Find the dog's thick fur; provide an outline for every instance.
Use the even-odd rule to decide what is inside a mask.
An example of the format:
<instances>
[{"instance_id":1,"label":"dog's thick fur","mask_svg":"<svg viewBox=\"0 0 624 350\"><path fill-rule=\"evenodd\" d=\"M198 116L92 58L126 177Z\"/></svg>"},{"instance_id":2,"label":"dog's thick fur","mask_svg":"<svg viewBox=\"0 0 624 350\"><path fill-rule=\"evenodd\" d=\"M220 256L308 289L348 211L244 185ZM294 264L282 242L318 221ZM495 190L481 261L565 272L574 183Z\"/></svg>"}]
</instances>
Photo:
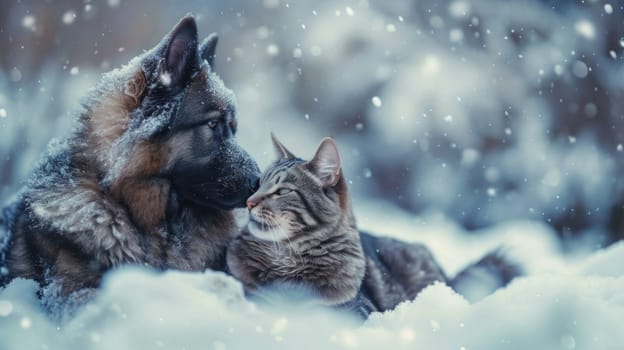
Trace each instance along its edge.
<instances>
[{"instance_id":1,"label":"dog's thick fur","mask_svg":"<svg viewBox=\"0 0 624 350\"><path fill-rule=\"evenodd\" d=\"M105 75L97 88L90 94L78 119L76 128L68 139L52 146L16 202L3 211L0 226L0 286L17 277L32 278L44 286L53 283L63 296L85 288L97 287L105 271L124 264L139 264L156 268L197 271L223 268L225 247L238 230L231 209L244 205L246 198L253 192L259 173L256 163L232 141L236 130L234 95L211 69L217 37L212 34L199 46L196 25L193 17L185 17L156 47L131 61L128 65Z\"/></svg>"}]
</instances>

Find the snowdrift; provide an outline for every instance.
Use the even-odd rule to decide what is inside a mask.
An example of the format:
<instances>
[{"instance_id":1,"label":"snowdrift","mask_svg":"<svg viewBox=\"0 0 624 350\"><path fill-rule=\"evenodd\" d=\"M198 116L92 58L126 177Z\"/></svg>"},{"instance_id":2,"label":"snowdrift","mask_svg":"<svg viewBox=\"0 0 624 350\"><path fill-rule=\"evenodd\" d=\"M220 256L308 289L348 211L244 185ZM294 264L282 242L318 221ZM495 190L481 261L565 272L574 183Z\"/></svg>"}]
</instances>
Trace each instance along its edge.
<instances>
[{"instance_id":1,"label":"snowdrift","mask_svg":"<svg viewBox=\"0 0 624 350\"><path fill-rule=\"evenodd\" d=\"M391 312L373 315L363 323L340 314L299 305L265 306L245 300L241 286L236 280L217 272L195 273L171 272L159 273L138 268L123 268L109 275L96 299L69 321L60 326L52 322L42 311L36 295L37 285L31 281L17 279L0 292L0 349L281 349L459 349L624 349L624 242L574 260L559 254L554 233L545 225L529 222L508 223L477 235L466 235L456 226L436 217L410 218L399 213L372 211L368 208L360 218L365 227L376 232L383 227L394 237L427 242L450 275L485 251L502 243L509 247L509 254L526 263L528 276L516 280L507 287L472 305L444 284L431 285L413 300L405 302ZM376 220L383 214L385 221Z\"/></svg>"}]
</instances>

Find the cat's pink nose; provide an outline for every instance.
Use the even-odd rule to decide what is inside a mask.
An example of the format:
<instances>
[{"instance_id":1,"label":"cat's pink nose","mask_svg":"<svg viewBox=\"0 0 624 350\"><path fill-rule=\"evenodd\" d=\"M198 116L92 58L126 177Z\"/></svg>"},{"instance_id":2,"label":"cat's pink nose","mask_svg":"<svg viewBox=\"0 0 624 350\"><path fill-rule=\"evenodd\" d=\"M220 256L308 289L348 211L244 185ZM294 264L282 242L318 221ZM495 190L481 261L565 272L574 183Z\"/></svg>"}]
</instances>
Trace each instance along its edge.
<instances>
[{"instance_id":1,"label":"cat's pink nose","mask_svg":"<svg viewBox=\"0 0 624 350\"><path fill-rule=\"evenodd\" d=\"M263 199L263 195L261 193L257 192L255 193L247 199L246 204L247 204L247 208L250 210L257 206Z\"/></svg>"},{"instance_id":2,"label":"cat's pink nose","mask_svg":"<svg viewBox=\"0 0 624 350\"><path fill-rule=\"evenodd\" d=\"M247 203L247 208L250 210L254 208L257 204L256 202L249 200L247 200L246 205Z\"/></svg>"}]
</instances>

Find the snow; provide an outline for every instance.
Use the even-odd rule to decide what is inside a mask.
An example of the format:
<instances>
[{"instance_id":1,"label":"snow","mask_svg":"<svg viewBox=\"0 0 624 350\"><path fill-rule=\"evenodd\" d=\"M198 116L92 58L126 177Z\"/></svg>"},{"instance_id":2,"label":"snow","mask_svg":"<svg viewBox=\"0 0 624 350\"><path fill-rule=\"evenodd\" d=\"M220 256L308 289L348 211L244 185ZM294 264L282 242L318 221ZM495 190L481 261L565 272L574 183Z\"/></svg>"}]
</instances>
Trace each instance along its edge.
<instances>
[{"instance_id":1,"label":"snow","mask_svg":"<svg viewBox=\"0 0 624 350\"><path fill-rule=\"evenodd\" d=\"M464 37L464 34L462 30L460 29L455 28L449 31L449 38L451 42L457 43L462 41Z\"/></svg>"},{"instance_id":2,"label":"snow","mask_svg":"<svg viewBox=\"0 0 624 350\"><path fill-rule=\"evenodd\" d=\"M377 96L373 96L371 99L372 104L376 107L378 108L382 106L382 100Z\"/></svg>"},{"instance_id":3,"label":"snow","mask_svg":"<svg viewBox=\"0 0 624 350\"><path fill-rule=\"evenodd\" d=\"M5 203L17 192L51 138L67 135L81 99L101 74L151 46L187 11L198 14L200 33L221 32L215 70L238 97L239 143L263 166L274 159L268 132L273 131L297 154L311 154L323 136L334 135L341 150L360 228L428 245L450 276L499 245L525 266L529 276L473 305L441 284L428 288L415 300L359 325L331 313L266 308L241 299L239 284L220 274L155 273L137 269L120 270L110 276L96 301L60 329L41 312L34 283L18 279L0 293L0 348L215 348L314 348L555 349L622 349L622 272L624 249L621 243L602 248L611 238L621 237L621 230L610 226L624 197L622 152L624 148L622 94L624 88L622 5L613 1L558 2L540 1L440 0L336 3L332 1L300 2L265 0L258 4L190 1L183 4L159 2L147 7L130 1L85 2L84 11L70 3L34 7L22 2L7 3L6 23L0 44L6 51L0 76L0 202ZM135 127L134 134L116 145L123 150L134 137L148 137L167 123L166 117ZM121 88L117 78L132 70L133 64L105 77L105 87ZM111 159L110 176L114 177L128 159ZM140 13L138 20L127 20L125 13Z\"/></svg>"},{"instance_id":4,"label":"snow","mask_svg":"<svg viewBox=\"0 0 624 350\"><path fill-rule=\"evenodd\" d=\"M165 86L169 86L171 83L171 75L167 72L165 72L160 75L160 82Z\"/></svg>"},{"instance_id":5,"label":"snow","mask_svg":"<svg viewBox=\"0 0 624 350\"><path fill-rule=\"evenodd\" d=\"M127 349L137 348L232 349L291 349L295 348L326 349L414 349L519 349L540 348L563 349L622 349L624 341L624 242L576 259L562 256L552 230L537 222L519 222L502 225L469 237L461 229L442 217L434 214L417 219L395 208L379 213L375 204L355 209L361 225L365 229L386 233L399 238L427 243L446 270L451 274L489 249L505 241L513 257L527 263L528 276L515 280L507 287L472 305L444 284L432 285L424 290L413 300L404 302L391 312L374 314L364 323L338 313L303 305L257 304L245 299L241 284L220 272L191 273L172 271L159 273L136 267L122 268L108 275L95 299L68 322L58 325L50 321L42 312L36 296L37 286L33 281L15 280L0 292L0 348Z\"/></svg>"},{"instance_id":6,"label":"snow","mask_svg":"<svg viewBox=\"0 0 624 350\"><path fill-rule=\"evenodd\" d=\"M62 22L67 25L69 25L73 23L76 19L77 15L76 14L73 10L68 10L70 11L65 12L62 17Z\"/></svg>"},{"instance_id":7,"label":"snow","mask_svg":"<svg viewBox=\"0 0 624 350\"><path fill-rule=\"evenodd\" d=\"M8 301L3 300L1 301L0 302L0 317L5 317L11 314L13 310L13 308L12 303Z\"/></svg>"},{"instance_id":8,"label":"snow","mask_svg":"<svg viewBox=\"0 0 624 350\"><path fill-rule=\"evenodd\" d=\"M586 64L582 61L581 60L577 60L573 63L572 70L573 74L577 77L580 78L584 78L587 76L588 72L588 68Z\"/></svg>"},{"instance_id":9,"label":"snow","mask_svg":"<svg viewBox=\"0 0 624 350\"><path fill-rule=\"evenodd\" d=\"M613 13L613 8L611 4L610 3L606 3L604 6L604 10L606 14L610 14L609 15Z\"/></svg>"},{"instance_id":10,"label":"snow","mask_svg":"<svg viewBox=\"0 0 624 350\"><path fill-rule=\"evenodd\" d=\"M470 12L470 6L467 2L463 1L454 1L450 3L449 8L449 13L454 17L460 18L463 17L467 16Z\"/></svg>"},{"instance_id":11,"label":"snow","mask_svg":"<svg viewBox=\"0 0 624 350\"><path fill-rule=\"evenodd\" d=\"M292 56L293 54L293 58L301 58L303 54L303 50L302 52L301 48L294 48L293 51Z\"/></svg>"},{"instance_id":12,"label":"snow","mask_svg":"<svg viewBox=\"0 0 624 350\"><path fill-rule=\"evenodd\" d=\"M580 20L575 24L575 28L578 34L579 34L587 39L594 39L595 35L595 29L593 25L590 21L586 20Z\"/></svg>"},{"instance_id":13,"label":"snow","mask_svg":"<svg viewBox=\"0 0 624 350\"><path fill-rule=\"evenodd\" d=\"M35 31L36 29L36 19L34 16L30 15L27 15L22 18L22 25L23 27L32 31Z\"/></svg>"},{"instance_id":14,"label":"snow","mask_svg":"<svg viewBox=\"0 0 624 350\"><path fill-rule=\"evenodd\" d=\"M276 56L278 55L280 51L279 47L275 44L269 44L266 49L268 55L271 56Z\"/></svg>"}]
</instances>

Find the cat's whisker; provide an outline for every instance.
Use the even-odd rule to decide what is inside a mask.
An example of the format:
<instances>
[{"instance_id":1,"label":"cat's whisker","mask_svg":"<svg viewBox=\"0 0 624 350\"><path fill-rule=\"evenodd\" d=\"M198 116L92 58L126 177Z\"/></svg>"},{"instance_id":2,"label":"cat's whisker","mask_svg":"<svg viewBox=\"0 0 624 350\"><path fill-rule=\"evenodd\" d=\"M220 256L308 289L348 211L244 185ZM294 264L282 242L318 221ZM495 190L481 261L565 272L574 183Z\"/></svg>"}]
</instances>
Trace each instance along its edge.
<instances>
[{"instance_id":1,"label":"cat's whisker","mask_svg":"<svg viewBox=\"0 0 624 350\"><path fill-rule=\"evenodd\" d=\"M264 209L261 213L265 215L262 215L262 230L268 232L271 238L272 245L273 247L273 251L274 255L278 255L280 251L279 246L279 242L277 241L275 233L274 233L272 221L270 216L266 215L266 211Z\"/></svg>"},{"instance_id":2,"label":"cat's whisker","mask_svg":"<svg viewBox=\"0 0 624 350\"><path fill-rule=\"evenodd\" d=\"M279 253L279 248L278 243L274 234L272 227L267 224L266 225L266 221L270 221L269 217L263 216L261 222L263 231L268 231L271 237L272 244L273 248L273 253L276 257Z\"/></svg>"},{"instance_id":3,"label":"cat's whisker","mask_svg":"<svg viewBox=\"0 0 624 350\"><path fill-rule=\"evenodd\" d=\"M304 261L302 256L299 250L295 249L295 245L293 245L288 234L286 234L286 239L288 243L288 247L291 252L291 253L295 253L298 257L300 262ZM271 224L279 229L280 231L285 232L284 227L280 224L278 220L274 218L271 218Z\"/></svg>"},{"instance_id":4,"label":"cat's whisker","mask_svg":"<svg viewBox=\"0 0 624 350\"><path fill-rule=\"evenodd\" d=\"M276 253L279 254L280 252L280 243L277 238L276 232L274 231L274 227L276 227L276 223L274 218L270 217L266 217L269 222L271 226L270 227L270 233L276 249Z\"/></svg>"}]
</instances>

